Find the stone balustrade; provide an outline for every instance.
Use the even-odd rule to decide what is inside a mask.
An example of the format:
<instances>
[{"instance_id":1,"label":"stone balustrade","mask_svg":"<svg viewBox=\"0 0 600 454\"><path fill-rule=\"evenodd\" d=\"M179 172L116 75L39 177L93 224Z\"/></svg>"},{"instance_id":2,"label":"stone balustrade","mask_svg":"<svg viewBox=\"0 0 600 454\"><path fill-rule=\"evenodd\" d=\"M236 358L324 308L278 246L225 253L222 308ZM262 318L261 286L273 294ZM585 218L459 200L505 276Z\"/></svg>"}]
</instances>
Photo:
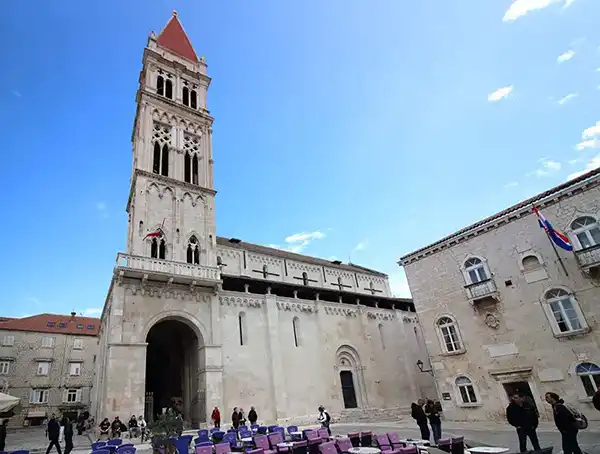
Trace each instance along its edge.
<instances>
[{"instance_id":1,"label":"stone balustrade","mask_svg":"<svg viewBox=\"0 0 600 454\"><path fill-rule=\"evenodd\" d=\"M600 267L600 244L592 247L581 250L575 251L576 256L578 261L581 268L585 270L595 267Z\"/></svg>"},{"instance_id":2,"label":"stone balustrade","mask_svg":"<svg viewBox=\"0 0 600 454\"><path fill-rule=\"evenodd\" d=\"M117 255L116 269L137 272L143 272L143 274L159 274L169 276L179 280L181 279L194 280L199 282L205 282L209 281L215 283L220 281L220 271L217 267L164 260L148 257L138 256L121 253Z\"/></svg>"},{"instance_id":3,"label":"stone balustrade","mask_svg":"<svg viewBox=\"0 0 600 454\"><path fill-rule=\"evenodd\" d=\"M470 284L465 287L468 299L472 301L476 301L490 297L494 297L497 293L497 288L493 279L489 279L487 280Z\"/></svg>"}]
</instances>

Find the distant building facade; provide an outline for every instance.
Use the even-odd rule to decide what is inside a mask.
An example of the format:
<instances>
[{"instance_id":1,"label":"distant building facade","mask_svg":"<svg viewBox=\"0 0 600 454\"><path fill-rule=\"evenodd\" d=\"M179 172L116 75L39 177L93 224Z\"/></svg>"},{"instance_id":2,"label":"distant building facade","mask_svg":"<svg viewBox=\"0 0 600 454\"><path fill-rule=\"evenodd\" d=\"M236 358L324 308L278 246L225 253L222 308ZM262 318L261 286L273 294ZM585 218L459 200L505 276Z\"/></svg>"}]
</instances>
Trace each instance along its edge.
<instances>
[{"instance_id":1,"label":"distant building facade","mask_svg":"<svg viewBox=\"0 0 600 454\"><path fill-rule=\"evenodd\" d=\"M158 37L152 34L144 51L133 134L133 166L128 207L129 221L126 253L119 253L102 315L96 383L92 410L96 418L145 414L148 421L176 401L190 425L209 423L212 408L217 405L225 416L235 407L256 407L262 421L314 421L318 405L325 405L332 413L355 412L359 415L406 412L416 397L434 392L432 377L417 370L416 361L427 358L412 300L392 297L386 274L358 266L330 261L217 236L213 179L212 119L207 108L206 95L210 83L204 58L198 58L175 13Z\"/></svg>"},{"instance_id":2,"label":"distant building facade","mask_svg":"<svg viewBox=\"0 0 600 454\"><path fill-rule=\"evenodd\" d=\"M43 420L53 413L59 414L65 413L75 417L80 411L89 410L94 375L100 319L72 315L41 314L22 318L0 318L0 391L22 399L9 423L13 427L42 424Z\"/></svg>"},{"instance_id":3,"label":"distant building facade","mask_svg":"<svg viewBox=\"0 0 600 454\"><path fill-rule=\"evenodd\" d=\"M514 206L401 258L399 264L404 268L425 337L431 365L447 418L457 420L504 420L509 395L516 390L532 395L543 418L551 418L550 409L543 399L545 392L553 391L597 420L599 413L591 407L591 397L600 385L600 328L600 171L594 171ZM567 234L575 250L571 252L558 248L556 252L532 211L533 202L555 228Z\"/></svg>"}]
</instances>

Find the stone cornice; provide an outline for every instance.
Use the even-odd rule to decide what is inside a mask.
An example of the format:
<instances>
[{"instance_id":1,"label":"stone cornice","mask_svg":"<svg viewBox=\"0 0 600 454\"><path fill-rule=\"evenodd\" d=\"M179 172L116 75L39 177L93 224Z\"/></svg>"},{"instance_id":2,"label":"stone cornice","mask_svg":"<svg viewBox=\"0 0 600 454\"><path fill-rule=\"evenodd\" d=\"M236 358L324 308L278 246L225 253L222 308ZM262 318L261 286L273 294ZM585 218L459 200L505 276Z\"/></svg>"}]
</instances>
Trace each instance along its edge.
<instances>
[{"instance_id":1,"label":"stone cornice","mask_svg":"<svg viewBox=\"0 0 600 454\"><path fill-rule=\"evenodd\" d=\"M311 313L317 313L318 309L314 303L310 304L299 302L281 301L277 301L276 305L279 310L288 311L300 312Z\"/></svg>"},{"instance_id":2,"label":"stone cornice","mask_svg":"<svg viewBox=\"0 0 600 454\"><path fill-rule=\"evenodd\" d=\"M264 298L260 298L248 296L220 296L219 299L222 306L244 307L253 308L261 308L265 303Z\"/></svg>"},{"instance_id":3,"label":"stone cornice","mask_svg":"<svg viewBox=\"0 0 600 454\"><path fill-rule=\"evenodd\" d=\"M401 266L410 264L448 248L483 234L526 216L532 216L532 203L541 209L554 205L559 202L597 186L600 184L600 169L597 169L528 199L456 232L429 245L401 257L397 263Z\"/></svg>"},{"instance_id":4,"label":"stone cornice","mask_svg":"<svg viewBox=\"0 0 600 454\"><path fill-rule=\"evenodd\" d=\"M129 290L132 295L138 295L159 298L186 300L194 299L198 302L211 303L212 295L208 293L199 291L194 287L191 286L187 287L181 284L173 284L169 285L168 283L158 284L146 282L142 279L137 282L131 281L124 282L118 285L123 287L125 291Z\"/></svg>"},{"instance_id":5,"label":"stone cornice","mask_svg":"<svg viewBox=\"0 0 600 454\"><path fill-rule=\"evenodd\" d=\"M137 101L140 105L144 102L150 102L154 105L177 116L184 118L189 121L198 121L198 118L209 127L211 127L215 119L209 115L208 109L196 110L178 103L176 101L140 88L138 91ZM148 98L147 100L143 98Z\"/></svg>"},{"instance_id":6,"label":"stone cornice","mask_svg":"<svg viewBox=\"0 0 600 454\"><path fill-rule=\"evenodd\" d=\"M375 311L369 310L366 312L367 318L377 320L382 320L391 321L396 319L396 317L393 311Z\"/></svg>"},{"instance_id":7,"label":"stone cornice","mask_svg":"<svg viewBox=\"0 0 600 454\"><path fill-rule=\"evenodd\" d=\"M339 315L349 317L357 317L359 314L359 310L354 308L345 307L325 306L324 310L327 315Z\"/></svg>"},{"instance_id":8,"label":"stone cornice","mask_svg":"<svg viewBox=\"0 0 600 454\"><path fill-rule=\"evenodd\" d=\"M149 179L168 185L183 188L190 192L200 195L201 194L205 194L213 197L217 194L216 190L207 188L171 178L145 171L135 167L130 186L130 190L126 210L129 214L129 210L135 189L135 185L138 175L146 177Z\"/></svg>"}]
</instances>

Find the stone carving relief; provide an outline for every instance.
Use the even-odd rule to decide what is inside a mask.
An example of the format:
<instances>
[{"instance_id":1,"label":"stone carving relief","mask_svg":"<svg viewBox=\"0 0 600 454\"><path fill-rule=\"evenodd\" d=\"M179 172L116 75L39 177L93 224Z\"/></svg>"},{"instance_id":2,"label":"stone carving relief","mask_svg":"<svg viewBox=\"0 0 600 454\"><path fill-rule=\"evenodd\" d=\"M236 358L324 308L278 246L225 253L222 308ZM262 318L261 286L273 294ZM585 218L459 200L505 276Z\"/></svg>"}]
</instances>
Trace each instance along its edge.
<instances>
[{"instance_id":1,"label":"stone carving relief","mask_svg":"<svg viewBox=\"0 0 600 454\"><path fill-rule=\"evenodd\" d=\"M276 304L278 309L286 311L304 312L309 313L317 313L318 309L313 305L307 304L297 303L277 302Z\"/></svg>"},{"instance_id":2,"label":"stone carving relief","mask_svg":"<svg viewBox=\"0 0 600 454\"><path fill-rule=\"evenodd\" d=\"M317 273L321 273L321 269L320 267L307 264L298 263L290 261L287 261L287 266L289 270L296 270Z\"/></svg>"},{"instance_id":3,"label":"stone carving relief","mask_svg":"<svg viewBox=\"0 0 600 454\"><path fill-rule=\"evenodd\" d=\"M345 278L352 281L354 280L354 274L349 272L344 271L337 269L327 268L326 266L325 271L327 276L333 276Z\"/></svg>"},{"instance_id":4,"label":"stone carving relief","mask_svg":"<svg viewBox=\"0 0 600 454\"><path fill-rule=\"evenodd\" d=\"M407 315L403 316L403 322L406 323L415 323L415 325L418 321L417 317L405 316Z\"/></svg>"},{"instance_id":5,"label":"stone carving relief","mask_svg":"<svg viewBox=\"0 0 600 454\"><path fill-rule=\"evenodd\" d=\"M226 296L222 296L220 299L220 304L223 306L228 305L226 306L241 307L256 308L260 308L264 305L264 300L253 298Z\"/></svg>"},{"instance_id":6,"label":"stone carving relief","mask_svg":"<svg viewBox=\"0 0 600 454\"><path fill-rule=\"evenodd\" d=\"M194 299L198 302L202 302L209 303L211 300L211 296L204 293L194 291L193 288L187 289L173 288L168 282L163 286L150 285L142 281L142 283L138 285L126 285L124 289L131 291L132 295L139 295L143 296L168 299L187 300Z\"/></svg>"},{"instance_id":7,"label":"stone carving relief","mask_svg":"<svg viewBox=\"0 0 600 454\"><path fill-rule=\"evenodd\" d=\"M251 262L257 262L263 264L271 265L275 266L279 266L282 264L282 260L280 259L275 258L267 256L252 254L248 254L248 260Z\"/></svg>"},{"instance_id":8,"label":"stone carving relief","mask_svg":"<svg viewBox=\"0 0 600 454\"><path fill-rule=\"evenodd\" d=\"M382 278L370 275L368 275L356 274L357 278L359 282L362 282L367 284L371 282L375 284L379 284L382 286L386 285L385 284L386 280Z\"/></svg>"},{"instance_id":9,"label":"stone carving relief","mask_svg":"<svg viewBox=\"0 0 600 454\"><path fill-rule=\"evenodd\" d=\"M325 313L329 315L338 315L350 317L356 317L358 313L359 312L355 309L351 309L342 307L333 307L325 306Z\"/></svg>"},{"instance_id":10,"label":"stone carving relief","mask_svg":"<svg viewBox=\"0 0 600 454\"><path fill-rule=\"evenodd\" d=\"M487 313L485 317L485 321L484 321L487 326L491 328L496 329L499 327L500 322L498 318L495 314L491 313Z\"/></svg>"},{"instance_id":11,"label":"stone carving relief","mask_svg":"<svg viewBox=\"0 0 600 454\"><path fill-rule=\"evenodd\" d=\"M370 319L385 320L394 320L396 316L392 313L384 312L376 312L368 311L366 316Z\"/></svg>"},{"instance_id":12,"label":"stone carving relief","mask_svg":"<svg viewBox=\"0 0 600 454\"><path fill-rule=\"evenodd\" d=\"M227 248L217 248L217 254L221 256L222 257L228 257L236 259L239 259L241 256L241 252L239 251Z\"/></svg>"}]
</instances>

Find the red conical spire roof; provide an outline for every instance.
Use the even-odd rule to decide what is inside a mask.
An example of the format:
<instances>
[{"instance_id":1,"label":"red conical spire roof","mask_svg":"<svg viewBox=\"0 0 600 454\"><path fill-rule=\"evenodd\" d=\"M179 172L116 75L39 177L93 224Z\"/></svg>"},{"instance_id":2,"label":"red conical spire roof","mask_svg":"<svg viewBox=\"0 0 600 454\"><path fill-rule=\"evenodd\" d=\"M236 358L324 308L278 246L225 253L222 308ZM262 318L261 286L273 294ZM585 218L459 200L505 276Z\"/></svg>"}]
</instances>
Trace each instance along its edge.
<instances>
[{"instance_id":1,"label":"red conical spire roof","mask_svg":"<svg viewBox=\"0 0 600 454\"><path fill-rule=\"evenodd\" d=\"M198 58L192 46L190 41L177 17L177 12L174 10L173 15L167 24L158 36L157 41L158 45L178 55L194 62L198 62Z\"/></svg>"}]
</instances>

